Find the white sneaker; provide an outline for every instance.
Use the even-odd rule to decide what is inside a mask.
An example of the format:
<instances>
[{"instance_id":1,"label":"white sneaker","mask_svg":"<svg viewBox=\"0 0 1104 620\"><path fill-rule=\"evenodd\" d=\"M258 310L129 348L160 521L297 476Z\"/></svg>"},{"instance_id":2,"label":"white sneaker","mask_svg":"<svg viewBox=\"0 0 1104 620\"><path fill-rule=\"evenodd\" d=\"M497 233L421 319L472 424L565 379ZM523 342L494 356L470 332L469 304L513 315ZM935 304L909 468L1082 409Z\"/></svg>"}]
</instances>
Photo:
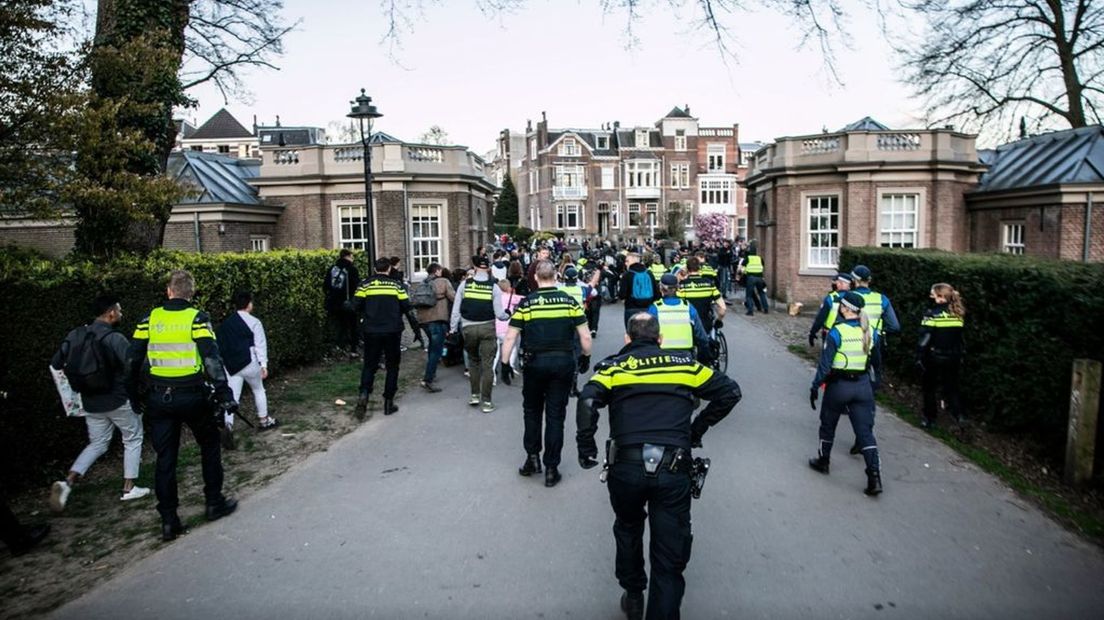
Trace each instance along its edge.
<instances>
[{"instance_id":1,"label":"white sneaker","mask_svg":"<svg viewBox=\"0 0 1104 620\"><path fill-rule=\"evenodd\" d=\"M52 510L57 513L61 513L64 509L72 489L67 481L57 481L52 484L49 503Z\"/></svg>"},{"instance_id":2,"label":"white sneaker","mask_svg":"<svg viewBox=\"0 0 1104 620\"><path fill-rule=\"evenodd\" d=\"M129 491L122 494L121 501L127 501L144 498L150 494L150 489L136 486Z\"/></svg>"},{"instance_id":3,"label":"white sneaker","mask_svg":"<svg viewBox=\"0 0 1104 620\"><path fill-rule=\"evenodd\" d=\"M471 406L478 406L481 401L480 394L472 394L468 404Z\"/></svg>"},{"instance_id":4,"label":"white sneaker","mask_svg":"<svg viewBox=\"0 0 1104 620\"><path fill-rule=\"evenodd\" d=\"M494 404L490 401L484 401L481 409L483 413L489 413L494 412L496 408Z\"/></svg>"}]
</instances>

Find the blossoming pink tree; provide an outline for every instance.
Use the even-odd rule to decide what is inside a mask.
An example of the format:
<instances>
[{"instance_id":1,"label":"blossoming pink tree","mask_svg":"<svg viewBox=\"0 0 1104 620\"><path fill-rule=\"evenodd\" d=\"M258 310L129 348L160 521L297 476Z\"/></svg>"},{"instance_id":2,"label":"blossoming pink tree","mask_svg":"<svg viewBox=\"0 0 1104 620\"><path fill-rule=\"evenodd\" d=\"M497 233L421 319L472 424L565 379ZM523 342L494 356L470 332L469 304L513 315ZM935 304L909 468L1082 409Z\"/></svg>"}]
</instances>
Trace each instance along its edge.
<instances>
[{"instance_id":1,"label":"blossoming pink tree","mask_svg":"<svg viewBox=\"0 0 1104 620\"><path fill-rule=\"evenodd\" d=\"M721 242L725 237L725 232L727 221L727 217L721 213L708 213L704 214L699 214L695 219L695 232L698 240L703 242L710 241L716 243Z\"/></svg>"}]
</instances>

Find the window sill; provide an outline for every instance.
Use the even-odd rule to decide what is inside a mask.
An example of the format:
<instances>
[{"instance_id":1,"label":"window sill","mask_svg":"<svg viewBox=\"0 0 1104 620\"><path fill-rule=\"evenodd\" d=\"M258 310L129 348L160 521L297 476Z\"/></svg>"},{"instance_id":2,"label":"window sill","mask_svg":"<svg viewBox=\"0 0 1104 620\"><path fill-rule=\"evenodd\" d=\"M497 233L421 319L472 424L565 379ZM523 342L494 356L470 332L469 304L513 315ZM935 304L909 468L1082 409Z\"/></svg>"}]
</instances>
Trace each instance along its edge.
<instances>
[{"instance_id":1,"label":"window sill","mask_svg":"<svg viewBox=\"0 0 1104 620\"><path fill-rule=\"evenodd\" d=\"M834 268L828 267L806 267L799 270L798 275L801 276L829 276L827 277L835 276L838 272L838 267Z\"/></svg>"}]
</instances>

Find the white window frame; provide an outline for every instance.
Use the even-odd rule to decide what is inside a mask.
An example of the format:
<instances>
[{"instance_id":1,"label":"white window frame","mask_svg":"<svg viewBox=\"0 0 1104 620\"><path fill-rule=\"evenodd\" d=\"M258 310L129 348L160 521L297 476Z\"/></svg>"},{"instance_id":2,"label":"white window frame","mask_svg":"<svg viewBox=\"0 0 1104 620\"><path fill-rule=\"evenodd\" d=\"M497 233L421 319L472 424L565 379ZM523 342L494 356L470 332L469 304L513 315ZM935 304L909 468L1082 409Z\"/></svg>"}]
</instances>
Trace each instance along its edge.
<instances>
[{"instance_id":1,"label":"white window frame","mask_svg":"<svg viewBox=\"0 0 1104 620\"><path fill-rule=\"evenodd\" d=\"M585 169L584 166L576 164L564 164L555 166L555 175L554 186L559 187L586 187Z\"/></svg>"},{"instance_id":2,"label":"white window frame","mask_svg":"<svg viewBox=\"0 0 1104 620\"><path fill-rule=\"evenodd\" d=\"M529 194L534 194L538 192L539 186L539 169L531 169L529 172Z\"/></svg>"},{"instance_id":3,"label":"white window frame","mask_svg":"<svg viewBox=\"0 0 1104 620\"><path fill-rule=\"evenodd\" d=\"M350 200L332 202L334 234L334 248L366 249L368 241L367 230L366 206L364 200ZM363 236L355 236L358 231ZM345 217L344 212L348 212L348 217ZM348 224L342 221L348 219Z\"/></svg>"},{"instance_id":4,"label":"white window frame","mask_svg":"<svg viewBox=\"0 0 1104 620\"><path fill-rule=\"evenodd\" d=\"M250 235L250 252L266 252L270 250L270 237L267 235Z\"/></svg>"},{"instance_id":5,"label":"white window frame","mask_svg":"<svg viewBox=\"0 0 1104 620\"><path fill-rule=\"evenodd\" d=\"M1026 225L1025 221L1009 221L1001 222L1001 252L1006 254L1019 255L1025 254L1025 235Z\"/></svg>"},{"instance_id":6,"label":"white window frame","mask_svg":"<svg viewBox=\"0 0 1104 620\"><path fill-rule=\"evenodd\" d=\"M609 135L600 135L595 137L596 143L596 149L601 150L609 150Z\"/></svg>"},{"instance_id":7,"label":"white window frame","mask_svg":"<svg viewBox=\"0 0 1104 620\"><path fill-rule=\"evenodd\" d=\"M671 178L670 180L672 189L690 189L690 184L689 178L690 166L688 162L677 162L671 164Z\"/></svg>"},{"instance_id":8,"label":"white window frame","mask_svg":"<svg viewBox=\"0 0 1104 620\"><path fill-rule=\"evenodd\" d=\"M584 211L583 204L575 203L556 204L556 230L577 230L582 228L582 223ZM570 221L574 215L574 224Z\"/></svg>"},{"instance_id":9,"label":"white window frame","mask_svg":"<svg viewBox=\"0 0 1104 620\"><path fill-rule=\"evenodd\" d=\"M645 207L643 213L644 217L642 221L642 225L651 228L659 227L659 219L658 215L659 211L659 204L654 202L645 203Z\"/></svg>"},{"instance_id":10,"label":"white window frame","mask_svg":"<svg viewBox=\"0 0 1104 620\"><path fill-rule=\"evenodd\" d=\"M745 239L747 238L748 234L748 217L738 217L736 227L737 235Z\"/></svg>"},{"instance_id":11,"label":"white window frame","mask_svg":"<svg viewBox=\"0 0 1104 620\"><path fill-rule=\"evenodd\" d=\"M803 208L802 261L803 267L813 270L833 270L837 269L842 235L840 198L839 194L814 194L802 195ZM834 228L832 224L833 215L835 219Z\"/></svg>"},{"instance_id":12,"label":"white window frame","mask_svg":"<svg viewBox=\"0 0 1104 620\"><path fill-rule=\"evenodd\" d=\"M877 244L882 247L891 248L916 248L920 246L921 194L914 192L885 191L879 192L878 201L878 235ZM908 226L908 220L911 215L912 221L912 227Z\"/></svg>"},{"instance_id":13,"label":"white window frame","mask_svg":"<svg viewBox=\"0 0 1104 620\"><path fill-rule=\"evenodd\" d=\"M575 138L564 138L560 143L558 149L558 154L562 156L581 156L581 148Z\"/></svg>"},{"instance_id":14,"label":"white window frame","mask_svg":"<svg viewBox=\"0 0 1104 620\"><path fill-rule=\"evenodd\" d=\"M733 187L734 183L731 179L719 178L709 178L699 176L699 194L700 204L704 205L721 206L733 205Z\"/></svg>"},{"instance_id":15,"label":"white window frame","mask_svg":"<svg viewBox=\"0 0 1104 620\"><path fill-rule=\"evenodd\" d=\"M531 161L535 163L538 155L537 150L537 141L535 137L529 139L529 157Z\"/></svg>"},{"instance_id":16,"label":"white window frame","mask_svg":"<svg viewBox=\"0 0 1104 620\"><path fill-rule=\"evenodd\" d=\"M653 160L630 160L625 162L625 178L623 187L630 188L658 188L660 185L660 167L657 161Z\"/></svg>"},{"instance_id":17,"label":"white window frame","mask_svg":"<svg viewBox=\"0 0 1104 620\"><path fill-rule=\"evenodd\" d=\"M637 227L641 226L643 222L641 204L639 203L628 203L627 210L627 226L632 227ZM634 215L636 216L636 224L633 223Z\"/></svg>"},{"instance_id":18,"label":"white window frame","mask_svg":"<svg viewBox=\"0 0 1104 620\"><path fill-rule=\"evenodd\" d=\"M707 145L707 172L719 172L723 173L725 171L726 149L725 144L719 144L713 143Z\"/></svg>"},{"instance_id":19,"label":"white window frame","mask_svg":"<svg viewBox=\"0 0 1104 620\"><path fill-rule=\"evenodd\" d=\"M440 199L420 199L414 198L409 200L408 209L409 216L408 229L408 234L410 241L411 262L409 274L417 273L425 270L427 265L434 262L443 264L444 258L448 256L447 213L447 201ZM428 224L428 222L419 222L415 220L422 218L436 217L436 235L427 235L415 224ZM424 251L423 242L428 244L436 242L436 252Z\"/></svg>"},{"instance_id":20,"label":"white window frame","mask_svg":"<svg viewBox=\"0 0 1104 620\"><path fill-rule=\"evenodd\" d=\"M601 166L601 189L616 189L616 171L615 166Z\"/></svg>"},{"instance_id":21,"label":"white window frame","mask_svg":"<svg viewBox=\"0 0 1104 620\"><path fill-rule=\"evenodd\" d=\"M687 139L685 134L685 130L676 130L674 141L674 147L676 151L687 151Z\"/></svg>"},{"instance_id":22,"label":"white window frame","mask_svg":"<svg viewBox=\"0 0 1104 620\"><path fill-rule=\"evenodd\" d=\"M609 205L609 210L610 218L609 220L611 229L622 229L621 220L620 202L611 202Z\"/></svg>"},{"instance_id":23,"label":"white window frame","mask_svg":"<svg viewBox=\"0 0 1104 620\"><path fill-rule=\"evenodd\" d=\"M634 143L636 148L645 148L650 147L650 132L646 129L635 129Z\"/></svg>"}]
</instances>

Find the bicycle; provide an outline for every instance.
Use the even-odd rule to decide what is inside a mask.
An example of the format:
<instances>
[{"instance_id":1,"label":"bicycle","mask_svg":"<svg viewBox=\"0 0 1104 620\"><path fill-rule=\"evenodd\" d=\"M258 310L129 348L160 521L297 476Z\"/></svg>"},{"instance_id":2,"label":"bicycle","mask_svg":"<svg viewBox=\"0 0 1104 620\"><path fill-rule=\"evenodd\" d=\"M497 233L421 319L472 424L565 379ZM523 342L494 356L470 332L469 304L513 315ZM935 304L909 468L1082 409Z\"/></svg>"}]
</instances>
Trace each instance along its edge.
<instances>
[{"instance_id":1,"label":"bicycle","mask_svg":"<svg viewBox=\"0 0 1104 620\"><path fill-rule=\"evenodd\" d=\"M727 374L728 362L728 349L727 340L723 332L718 328L715 327L710 333L710 345L712 350L713 358L711 365L713 369L718 371L723 374Z\"/></svg>"}]
</instances>

